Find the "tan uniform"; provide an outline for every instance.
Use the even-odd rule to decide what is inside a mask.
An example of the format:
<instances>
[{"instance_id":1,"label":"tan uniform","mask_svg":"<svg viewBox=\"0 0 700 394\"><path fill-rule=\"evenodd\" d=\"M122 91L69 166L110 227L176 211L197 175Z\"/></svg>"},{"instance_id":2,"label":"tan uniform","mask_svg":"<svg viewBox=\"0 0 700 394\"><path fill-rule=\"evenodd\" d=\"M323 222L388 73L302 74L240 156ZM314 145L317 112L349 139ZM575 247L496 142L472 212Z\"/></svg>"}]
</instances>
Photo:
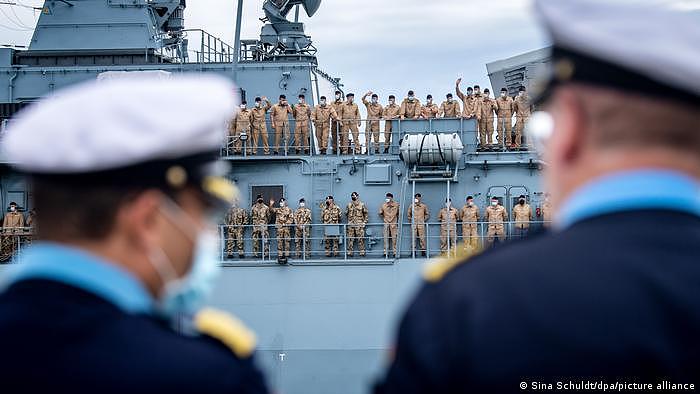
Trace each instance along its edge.
<instances>
[{"instance_id":1,"label":"tan uniform","mask_svg":"<svg viewBox=\"0 0 700 394\"><path fill-rule=\"evenodd\" d=\"M463 106L462 117L469 119L475 119L480 120L481 116L481 95L474 95L468 96L462 93L458 86L456 89L456 93L458 97L463 101Z\"/></svg>"},{"instance_id":2,"label":"tan uniform","mask_svg":"<svg viewBox=\"0 0 700 394\"><path fill-rule=\"evenodd\" d=\"M450 118L456 118L460 117L461 109L458 101L453 99L451 102L445 101L441 104L439 113L439 117Z\"/></svg>"},{"instance_id":3,"label":"tan uniform","mask_svg":"<svg viewBox=\"0 0 700 394\"><path fill-rule=\"evenodd\" d=\"M479 212L479 208L475 205L470 206L466 203L461 209L459 213L459 217L462 222L462 236L465 249L471 248L471 250L477 250L479 247L479 234L478 230Z\"/></svg>"},{"instance_id":4,"label":"tan uniform","mask_svg":"<svg viewBox=\"0 0 700 394\"><path fill-rule=\"evenodd\" d=\"M383 116L382 116L385 120L385 127L384 138L385 150L388 149L391 141L392 127L392 120L400 118L400 106L394 103L395 104L389 104L385 106L383 112Z\"/></svg>"},{"instance_id":5,"label":"tan uniform","mask_svg":"<svg viewBox=\"0 0 700 394\"><path fill-rule=\"evenodd\" d=\"M436 118L439 112L439 108L436 104L432 103L425 105L421 107L421 118L426 119Z\"/></svg>"},{"instance_id":6,"label":"tan uniform","mask_svg":"<svg viewBox=\"0 0 700 394\"><path fill-rule=\"evenodd\" d=\"M238 207L231 207L227 213L225 220L227 233L226 244L226 254L229 258L233 257L234 249L238 250L239 257L244 257L245 252L244 247L244 235L245 227L248 223L248 215L245 209Z\"/></svg>"},{"instance_id":7,"label":"tan uniform","mask_svg":"<svg viewBox=\"0 0 700 394\"><path fill-rule=\"evenodd\" d=\"M530 222L532 219L532 213L531 208L529 204L526 203L522 205L517 204L512 208L513 218L515 223L514 230L514 238L525 238L528 234Z\"/></svg>"},{"instance_id":8,"label":"tan uniform","mask_svg":"<svg viewBox=\"0 0 700 394\"><path fill-rule=\"evenodd\" d=\"M260 257L260 244L263 243L263 252L265 256L270 256L269 241L269 233L268 226L270 215L269 207L263 203L255 203L251 210L251 219L253 226L252 236L253 244L253 250L255 257Z\"/></svg>"},{"instance_id":9,"label":"tan uniform","mask_svg":"<svg viewBox=\"0 0 700 394\"><path fill-rule=\"evenodd\" d=\"M291 208L287 206L276 208L271 206L270 208L271 212L275 214L275 220L277 240L277 244L278 256L290 257L291 248L291 229L294 223L294 214Z\"/></svg>"},{"instance_id":10,"label":"tan uniform","mask_svg":"<svg viewBox=\"0 0 700 394\"><path fill-rule=\"evenodd\" d=\"M515 148L520 147L525 125L529 119L531 112L531 107L529 98L528 94L523 96L518 96L514 101L514 107L516 118L515 130L515 134L513 144Z\"/></svg>"},{"instance_id":11,"label":"tan uniform","mask_svg":"<svg viewBox=\"0 0 700 394\"><path fill-rule=\"evenodd\" d=\"M339 224L341 219L342 213L340 207L335 204L329 206L324 203L321 205L322 209L322 224ZM334 256L338 257L338 250L339 240L338 236L332 235L325 235L324 238L325 242L325 246L326 256L330 256L332 252Z\"/></svg>"},{"instance_id":12,"label":"tan uniform","mask_svg":"<svg viewBox=\"0 0 700 394\"><path fill-rule=\"evenodd\" d=\"M492 141L494 129L494 112L496 109L496 104L495 100L489 97L485 97L482 99L481 110L481 117L479 129L480 133L480 142L482 146L487 145L491 145L493 141Z\"/></svg>"},{"instance_id":13,"label":"tan uniform","mask_svg":"<svg viewBox=\"0 0 700 394\"><path fill-rule=\"evenodd\" d=\"M385 256L388 256L388 250L392 249L395 258L397 255L398 225L398 218L400 210L400 204L392 200L391 202L382 204L378 214L383 218L384 224L384 252Z\"/></svg>"},{"instance_id":14,"label":"tan uniform","mask_svg":"<svg viewBox=\"0 0 700 394\"><path fill-rule=\"evenodd\" d=\"M330 105L320 106L322 105L317 105L312 113L312 117L316 130L316 137L321 154L325 154L328 146L328 141L331 125L337 123L338 116L334 108Z\"/></svg>"},{"instance_id":15,"label":"tan uniform","mask_svg":"<svg viewBox=\"0 0 700 394\"><path fill-rule=\"evenodd\" d=\"M425 252L426 248L425 223L429 220L430 216L429 209L427 205L421 202L413 203L407 210L407 219L412 222L412 244L417 237L419 243L420 251ZM415 251L415 244L413 244L413 248Z\"/></svg>"},{"instance_id":16,"label":"tan uniform","mask_svg":"<svg viewBox=\"0 0 700 394\"><path fill-rule=\"evenodd\" d=\"M331 131L331 137L332 141L333 153L337 153L338 149L339 141L342 141L343 127L342 117L343 113L343 109L344 101L340 100L335 100L331 105L336 112L338 121L336 122L332 122Z\"/></svg>"},{"instance_id":17,"label":"tan uniform","mask_svg":"<svg viewBox=\"0 0 700 394\"><path fill-rule=\"evenodd\" d=\"M347 231L347 248L348 256L352 256L353 254L354 243L357 239L360 257L365 255L365 227L368 221L368 210L365 204L358 199L349 203L346 209L346 214L348 222Z\"/></svg>"},{"instance_id":18,"label":"tan uniform","mask_svg":"<svg viewBox=\"0 0 700 394\"><path fill-rule=\"evenodd\" d=\"M399 116L400 114L401 119L418 119L421 114L421 105L419 100L415 98L412 102L406 97L401 104L400 109Z\"/></svg>"},{"instance_id":19,"label":"tan uniform","mask_svg":"<svg viewBox=\"0 0 700 394\"><path fill-rule=\"evenodd\" d=\"M251 135L252 121L252 111L246 108L237 113L237 114L229 124L228 145L229 152L235 154L242 154L242 142L240 138L241 133L245 133L250 136Z\"/></svg>"},{"instance_id":20,"label":"tan uniform","mask_svg":"<svg viewBox=\"0 0 700 394\"><path fill-rule=\"evenodd\" d=\"M23 231L24 223L24 216L19 212L15 211L6 213L3 220L3 226L2 247L0 261L6 261L12 258L20 242L20 235Z\"/></svg>"},{"instance_id":21,"label":"tan uniform","mask_svg":"<svg viewBox=\"0 0 700 394\"><path fill-rule=\"evenodd\" d=\"M311 251L311 229L310 224L312 223L311 210L305 207L300 207L294 212L295 234L296 257L300 259L303 250L305 258L308 258Z\"/></svg>"},{"instance_id":22,"label":"tan uniform","mask_svg":"<svg viewBox=\"0 0 700 394\"><path fill-rule=\"evenodd\" d=\"M340 140L341 144L341 152L344 154L350 153L351 149L350 147L349 132L352 132L354 147L354 153L358 154L361 153L361 144L359 138L359 132L358 123L361 119L359 108L354 102L352 103L346 102L341 106L342 110L342 115L340 115L343 124L341 136Z\"/></svg>"},{"instance_id":23,"label":"tan uniform","mask_svg":"<svg viewBox=\"0 0 700 394\"><path fill-rule=\"evenodd\" d=\"M496 100L497 120L497 126L498 144L503 145L504 141L507 147L512 144L512 118L514 106L513 98L507 96L504 98L499 96Z\"/></svg>"},{"instance_id":24,"label":"tan uniform","mask_svg":"<svg viewBox=\"0 0 700 394\"><path fill-rule=\"evenodd\" d=\"M283 148L286 153L287 150L290 133L289 115L294 113L290 105L286 105L284 106L278 103L272 106L271 113L271 120L273 128L275 131L275 140L273 148L275 152L279 152L280 148Z\"/></svg>"},{"instance_id":25,"label":"tan uniform","mask_svg":"<svg viewBox=\"0 0 700 394\"><path fill-rule=\"evenodd\" d=\"M542 203L541 210L542 218L544 227L550 227L552 223L552 204L546 201Z\"/></svg>"},{"instance_id":26,"label":"tan uniform","mask_svg":"<svg viewBox=\"0 0 700 394\"><path fill-rule=\"evenodd\" d=\"M457 232L456 232L458 217L459 214L457 209L450 206L449 209L447 207L440 209L438 216L438 220L441 224L440 237L440 249L443 254L448 252L448 245L451 245L449 250L451 254L456 254Z\"/></svg>"},{"instance_id":27,"label":"tan uniform","mask_svg":"<svg viewBox=\"0 0 700 394\"><path fill-rule=\"evenodd\" d=\"M295 148L300 154L303 149L303 153L308 153L309 147L310 121L312 110L308 104L304 103L302 104L298 104L293 107L293 115L295 119L295 130L294 132Z\"/></svg>"},{"instance_id":28,"label":"tan uniform","mask_svg":"<svg viewBox=\"0 0 700 394\"><path fill-rule=\"evenodd\" d=\"M505 208L500 204L496 206L489 205L485 211L485 219L488 223L487 238L487 244L492 245L496 236L499 241L505 241L505 233L504 222L508 220L508 215Z\"/></svg>"},{"instance_id":29,"label":"tan uniform","mask_svg":"<svg viewBox=\"0 0 700 394\"><path fill-rule=\"evenodd\" d=\"M377 103L375 105L367 100L365 95L362 100L367 109L367 115L368 121L365 132L367 153L369 154L371 150L371 140L374 139L375 153L379 153L380 120L384 111L383 106Z\"/></svg>"},{"instance_id":30,"label":"tan uniform","mask_svg":"<svg viewBox=\"0 0 700 394\"><path fill-rule=\"evenodd\" d=\"M249 146L249 154L257 155L258 143L261 138L264 150L264 154L269 155L270 153L266 120L266 113L271 107L269 100L266 100L261 103L261 108L252 108L252 117L251 122L253 131L252 142Z\"/></svg>"}]
</instances>

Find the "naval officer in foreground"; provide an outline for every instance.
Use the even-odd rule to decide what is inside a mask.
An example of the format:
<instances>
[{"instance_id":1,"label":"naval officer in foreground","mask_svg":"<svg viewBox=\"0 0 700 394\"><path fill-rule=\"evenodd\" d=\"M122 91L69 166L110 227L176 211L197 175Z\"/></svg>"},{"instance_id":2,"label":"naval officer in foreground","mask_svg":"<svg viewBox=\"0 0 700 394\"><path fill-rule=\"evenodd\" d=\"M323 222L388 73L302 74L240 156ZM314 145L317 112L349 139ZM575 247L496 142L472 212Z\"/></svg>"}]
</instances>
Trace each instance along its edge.
<instances>
[{"instance_id":1,"label":"naval officer in foreground","mask_svg":"<svg viewBox=\"0 0 700 394\"><path fill-rule=\"evenodd\" d=\"M531 119L533 138L542 142L547 186L555 208L555 229L550 233L488 251L466 261L458 259L442 261L426 271L425 283L402 318L391 365L375 392L379 394L443 393L552 392L566 389L603 392L603 384L619 384L617 391L649 392L672 385L690 392L700 384L700 171L700 26L682 15L652 7L645 8L579 0L539 0L536 6L553 38L553 69L540 105L546 111ZM589 390L592 381L600 390Z\"/></svg>"},{"instance_id":2,"label":"naval officer in foreground","mask_svg":"<svg viewBox=\"0 0 700 394\"><path fill-rule=\"evenodd\" d=\"M263 378L253 362L254 336L238 320L224 313L202 308L219 269L216 251L216 219L235 200L237 189L225 178L227 167L216 160L225 134L225 123L236 103L231 93L235 87L223 78L187 76L164 81L136 76L112 81L87 83L60 92L23 112L7 132L3 142L4 154L31 181L41 242L35 243L3 283L0 295L0 380L4 393L267 393Z\"/></svg>"}]
</instances>

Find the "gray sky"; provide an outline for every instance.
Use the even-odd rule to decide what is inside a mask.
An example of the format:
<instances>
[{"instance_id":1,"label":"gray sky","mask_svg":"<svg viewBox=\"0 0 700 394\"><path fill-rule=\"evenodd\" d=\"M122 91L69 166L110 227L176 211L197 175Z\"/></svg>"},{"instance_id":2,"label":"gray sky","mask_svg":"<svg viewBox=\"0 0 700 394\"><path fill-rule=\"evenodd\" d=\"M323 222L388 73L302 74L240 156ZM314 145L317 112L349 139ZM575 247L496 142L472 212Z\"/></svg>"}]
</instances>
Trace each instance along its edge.
<instances>
[{"instance_id":1,"label":"gray sky","mask_svg":"<svg viewBox=\"0 0 700 394\"><path fill-rule=\"evenodd\" d=\"M433 0L428 2L421 0L325 0L314 18L307 18L303 11L301 20L306 23L306 30L319 50L318 55L320 67L331 75L342 78L346 91L361 95L369 89L379 94L383 103L391 92L402 98L408 89L413 89L422 101L429 92L439 100L452 90L456 77L463 77L466 84L489 86L485 63L547 46L546 39L531 12L531 2L527 0ZM229 43L233 41L236 0L196 0L189 1L185 16L187 28L202 28ZM0 5L0 43L27 45L36 19L34 11L25 8ZM261 0L244 0L244 22L242 28L242 38L257 38L262 24L258 19L263 16ZM695 12L700 22L700 0L610 0L633 2L661 2L676 8ZM42 5L40 0L14 0L25 5Z\"/></svg>"}]
</instances>

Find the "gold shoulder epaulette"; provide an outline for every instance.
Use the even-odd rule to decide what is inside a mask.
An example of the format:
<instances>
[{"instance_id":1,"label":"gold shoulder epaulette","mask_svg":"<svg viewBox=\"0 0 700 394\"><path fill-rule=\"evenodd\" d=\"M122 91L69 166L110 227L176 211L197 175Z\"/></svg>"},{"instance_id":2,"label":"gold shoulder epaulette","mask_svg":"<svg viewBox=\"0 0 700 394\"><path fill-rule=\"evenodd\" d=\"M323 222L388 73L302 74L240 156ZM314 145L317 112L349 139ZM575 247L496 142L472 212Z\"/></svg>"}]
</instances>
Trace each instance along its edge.
<instances>
[{"instance_id":1,"label":"gold shoulder epaulette","mask_svg":"<svg viewBox=\"0 0 700 394\"><path fill-rule=\"evenodd\" d=\"M471 258L479 253L479 250L468 246L465 248L459 247L457 252L454 256L448 257L444 256L429 264L424 271L423 278L430 283L435 283L441 281L445 276L448 273L458 266L469 260Z\"/></svg>"},{"instance_id":2,"label":"gold shoulder epaulette","mask_svg":"<svg viewBox=\"0 0 700 394\"><path fill-rule=\"evenodd\" d=\"M252 355L256 345L256 338L254 333L250 330L238 319L232 315L215 309L206 308L196 314L194 322L197 329L200 333L210 336L218 340L227 346L240 358L246 358Z\"/></svg>"}]
</instances>

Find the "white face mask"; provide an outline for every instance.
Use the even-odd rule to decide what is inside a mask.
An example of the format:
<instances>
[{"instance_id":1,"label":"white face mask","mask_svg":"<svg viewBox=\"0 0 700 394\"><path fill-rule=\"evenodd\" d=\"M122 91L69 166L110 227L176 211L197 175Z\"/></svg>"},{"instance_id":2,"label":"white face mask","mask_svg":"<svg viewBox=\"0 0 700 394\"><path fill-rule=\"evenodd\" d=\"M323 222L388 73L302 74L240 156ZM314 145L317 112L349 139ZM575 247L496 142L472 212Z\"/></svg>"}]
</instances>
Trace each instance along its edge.
<instances>
[{"instance_id":1,"label":"white face mask","mask_svg":"<svg viewBox=\"0 0 700 394\"><path fill-rule=\"evenodd\" d=\"M326 100L324 99L325 100L320 100L320 104L321 106L325 106L326 104Z\"/></svg>"},{"instance_id":2,"label":"white face mask","mask_svg":"<svg viewBox=\"0 0 700 394\"><path fill-rule=\"evenodd\" d=\"M341 95L340 94L336 94L336 100L340 100L341 99Z\"/></svg>"},{"instance_id":3,"label":"white face mask","mask_svg":"<svg viewBox=\"0 0 700 394\"><path fill-rule=\"evenodd\" d=\"M519 97L523 97L525 94L526 93L522 91L518 93Z\"/></svg>"},{"instance_id":4,"label":"white face mask","mask_svg":"<svg viewBox=\"0 0 700 394\"><path fill-rule=\"evenodd\" d=\"M286 206L286 202L283 201L279 203L280 207L284 207Z\"/></svg>"},{"instance_id":5,"label":"white face mask","mask_svg":"<svg viewBox=\"0 0 700 394\"><path fill-rule=\"evenodd\" d=\"M261 107L261 103L260 102L256 102L255 105L256 108L260 108Z\"/></svg>"},{"instance_id":6,"label":"white face mask","mask_svg":"<svg viewBox=\"0 0 700 394\"><path fill-rule=\"evenodd\" d=\"M374 104L377 104L378 100L377 98L372 98L371 102Z\"/></svg>"},{"instance_id":7,"label":"white face mask","mask_svg":"<svg viewBox=\"0 0 700 394\"><path fill-rule=\"evenodd\" d=\"M245 110L246 109L246 105L245 104L241 104L240 107L241 109Z\"/></svg>"},{"instance_id":8,"label":"white face mask","mask_svg":"<svg viewBox=\"0 0 700 394\"><path fill-rule=\"evenodd\" d=\"M16 211L16 207L15 206L11 206L10 209L11 212L15 212Z\"/></svg>"},{"instance_id":9,"label":"white face mask","mask_svg":"<svg viewBox=\"0 0 700 394\"><path fill-rule=\"evenodd\" d=\"M454 98L447 98L447 102L450 103L452 103L453 99Z\"/></svg>"},{"instance_id":10,"label":"white face mask","mask_svg":"<svg viewBox=\"0 0 700 394\"><path fill-rule=\"evenodd\" d=\"M303 208L304 206L305 208L305 203L304 202L300 202L299 205L299 206Z\"/></svg>"},{"instance_id":11,"label":"white face mask","mask_svg":"<svg viewBox=\"0 0 700 394\"><path fill-rule=\"evenodd\" d=\"M493 206L497 206L498 204L498 202L496 201L492 201L491 204Z\"/></svg>"},{"instance_id":12,"label":"white face mask","mask_svg":"<svg viewBox=\"0 0 700 394\"><path fill-rule=\"evenodd\" d=\"M507 93L506 92L502 92L501 95L501 97L505 98L507 95Z\"/></svg>"},{"instance_id":13,"label":"white face mask","mask_svg":"<svg viewBox=\"0 0 700 394\"><path fill-rule=\"evenodd\" d=\"M386 198L385 201L387 203L388 203L392 200L390 198Z\"/></svg>"},{"instance_id":14,"label":"white face mask","mask_svg":"<svg viewBox=\"0 0 700 394\"><path fill-rule=\"evenodd\" d=\"M416 203L419 203L419 199L415 198L417 199L414 199L415 204Z\"/></svg>"},{"instance_id":15,"label":"white face mask","mask_svg":"<svg viewBox=\"0 0 700 394\"><path fill-rule=\"evenodd\" d=\"M394 104L395 102L395 100L394 99L390 99L389 102L390 104Z\"/></svg>"},{"instance_id":16,"label":"white face mask","mask_svg":"<svg viewBox=\"0 0 700 394\"><path fill-rule=\"evenodd\" d=\"M162 213L188 237L194 244L191 267L189 271L183 277L178 277L171 261L162 249L158 248L151 252L149 260L158 273L164 285L158 298L157 311L165 317L175 319L179 314L192 315L205 306L213 290L221 269L216 252L218 243L216 231L204 230L195 235L192 234L193 224L188 215L173 201L167 203L171 208L161 209ZM167 211L179 210L176 214Z\"/></svg>"},{"instance_id":17,"label":"white face mask","mask_svg":"<svg viewBox=\"0 0 700 394\"><path fill-rule=\"evenodd\" d=\"M467 205L471 207L472 205L473 207L473 202L469 201L471 202L467 202Z\"/></svg>"},{"instance_id":18,"label":"white face mask","mask_svg":"<svg viewBox=\"0 0 700 394\"><path fill-rule=\"evenodd\" d=\"M450 202L446 202L445 205L448 209L451 205L451 203Z\"/></svg>"},{"instance_id":19,"label":"white face mask","mask_svg":"<svg viewBox=\"0 0 700 394\"><path fill-rule=\"evenodd\" d=\"M426 100L428 104L431 104L432 103L432 99L428 99Z\"/></svg>"},{"instance_id":20,"label":"white face mask","mask_svg":"<svg viewBox=\"0 0 700 394\"><path fill-rule=\"evenodd\" d=\"M414 96L408 96L408 100L410 101L414 101L415 97L414 99Z\"/></svg>"}]
</instances>

